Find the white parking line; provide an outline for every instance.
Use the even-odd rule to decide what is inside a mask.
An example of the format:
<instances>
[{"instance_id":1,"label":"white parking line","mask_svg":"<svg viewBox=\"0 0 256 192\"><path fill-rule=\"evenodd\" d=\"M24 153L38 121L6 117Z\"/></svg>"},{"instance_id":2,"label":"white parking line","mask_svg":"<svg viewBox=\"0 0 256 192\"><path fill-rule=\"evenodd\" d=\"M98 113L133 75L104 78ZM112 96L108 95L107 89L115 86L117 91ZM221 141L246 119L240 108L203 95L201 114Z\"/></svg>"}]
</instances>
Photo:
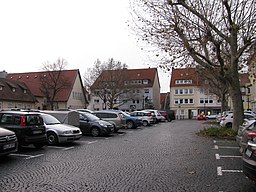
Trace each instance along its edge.
<instances>
[{"instance_id":1,"label":"white parking line","mask_svg":"<svg viewBox=\"0 0 256 192\"><path fill-rule=\"evenodd\" d=\"M217 160L221 158L242 158L242 156L237 156L227 155L223 155L215 154L215 156Z\"/></svg>"},{"instance_id":2,"label":"white parking line","mask_svg":"<svg viewBox=\"0 0 256 192\"><path fill-rule=\"evenodd\" d=\"M59 149L64 149L66 147L53 146L48 146L48 148Z\"/></svg>"},{"instance_id":3,"label":"white parking line","mask_svg":"<svg viewBox=\"0 0 256 192\"><path fill-rule=\"evenodd\" d=\"M16 154L13 153L12 155L12 153L8 155L13 156L26 157L30 157L31 155L22 154L18 154L14 153Z\"/></svg>"},{"instance_id":4,"label":"white parking line","mask_svg":"<svg viewBox=\"0 0 256 192\"><path fill-rule=\"evenodd\" d=\"M240 170L223 170L222 167L217 167L217 174L218 176L222 176L223 174L223 172L230 173L241 173L244 171Z\"/></svg>"},{"instance_id":5,"label":"white parking line","mask_svg":"<svg viewBox=\"0 0 256 192\"><path fill-rule=\"evenodd\" d=\"M69 147L67 148L61 149L65 151L67 150L74 149L74 147Z\"/></svg>"},{"instance_id":6,"label":"white parking line","mask_svg":"<svg viewBox=\"0 0 256 192\"><path fill-rule=\"evenodd\" d=\"M38 157L45 155L43 154L39 154L37 155L36 155L25 158L26 160Z\"/></svg>"},{"instance_id":7,"label":"white parking line","mask_svg":"<svg viewBox=\"0 0 256 192\"><path fill-rule=\"evenodd\" d=\"M98 142L97 139L96 141L92 141L87 143L88 144L92 144Z\"/></svg>"},{"instance_id":8,"label":"white parking line","mask_svg":"<svg viewBox=\"0 0 256 192\"><path fill-rule=\"evenodd\" d=\"M213 143L229 143L227 142L232 143L235 141L231 140L213 140Z\"/></svg>"},{"instance_id":9,"label":"white parking line","mask_svg":"<svg viewBox=\"0 0 256 192\"><path fill-rule=\"evenodd\" d=\"M239 147L229 146L222 146L214 145L214 149L239 149Z\"/></svg>"},{"instance_id":10,"label":"white parking line","mask_svg":"<svg viewBox=\"0 0 256 192\"><path fill-rule=\"evenodd\" d=\"M31 155L22 154L18 154L14 153L16 154L12 153L14 154L8 154L11 156L26 157L25 159L30 159L42 156L45 154Z\"/></svg>"},{"instance_id":11,"label":"white parking line","mask_svg":"<svg viewBox=\"0 0 256 192\"><path fill-rule=\"evenodd\" d=\"M239 149L239 147L227 146L219 146L219 148L228 149Z\"/></svg>"}]
</instances>

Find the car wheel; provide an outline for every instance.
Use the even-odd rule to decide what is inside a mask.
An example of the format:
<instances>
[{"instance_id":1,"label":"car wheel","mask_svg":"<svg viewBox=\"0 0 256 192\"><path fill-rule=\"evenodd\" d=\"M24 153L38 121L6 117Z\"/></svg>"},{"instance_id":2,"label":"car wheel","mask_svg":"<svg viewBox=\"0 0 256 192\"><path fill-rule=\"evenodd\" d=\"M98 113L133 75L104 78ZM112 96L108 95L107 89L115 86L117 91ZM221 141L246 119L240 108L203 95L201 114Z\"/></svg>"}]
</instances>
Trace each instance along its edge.
<instances>
[{"instance_id":1,"label":"car wheel","mask_svg":"<svg viewBox=\"0 0 256 192\"><path fill-rule=\"evenodd\" d=\"M143 121L143 126L148 126L148 122L147 121Z\"/></svg>"},{"instance_id":2,"label":"car wheel","mask_svg":"<svg viewBox=\"0 0 256 192\"><path fill-rule=\"evenodd\" d=\"M232 128L232 123L227 123L226 126L226 128Z\"/></svg>"},{"instance_id":3,"label":"car wheel","mask_svg":"<svg viewBox=\"0 0 256 192\"><path fill-rule=\"evenodd\" d=\"M132 121L128 121L127 124L127 128L130 129L134 127L134 123Z\"/></svg>"},{"instance_id":4,"label":"car wheel","mask_svg":"<svg viewBox=\"0 0 256 192\"><path fill-rule=\"evenodd\" d=\"M47 134L47 141L48 145L56 145L58 142L58 138L56 134L52 132L48 133Z\"/></svg>"},{"instance_id":5,"label":"car wheel","mask_svg":"<svg viewBox=\"0 0 256 192\"><path fill-rule=\"evenodd\" d=\"M36 143L32 145L36 146L35 147L35 148L40 149L46 144L42 143Z\"/></svg>"},{"instance_id":6,"label":"car wheel","mask_svg":"<svg viewBox=\"0 0 256 192\"><path fill-rule=\"evenodd\" d=\"M92 127L91 131L91 135L94 137L96 137L100 135L100 130L96 127Z\"/></svg>"}]
</instances>

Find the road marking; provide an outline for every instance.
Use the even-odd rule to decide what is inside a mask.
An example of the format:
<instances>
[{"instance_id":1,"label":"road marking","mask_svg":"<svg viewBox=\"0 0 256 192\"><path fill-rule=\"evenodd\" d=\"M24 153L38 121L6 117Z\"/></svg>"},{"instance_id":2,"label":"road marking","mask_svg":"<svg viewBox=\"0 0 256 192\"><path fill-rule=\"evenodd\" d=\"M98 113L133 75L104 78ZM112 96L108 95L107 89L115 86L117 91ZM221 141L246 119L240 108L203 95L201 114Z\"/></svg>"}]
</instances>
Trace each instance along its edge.
<instances>
[{"instance_id":1,"label":"road marking","mask_svg":"<svg viewBox=\"0 0 256 192\"><path fill-rule=\"evenodd\" d=\"M222 167L217 167L217 174L218 176L222 176L224 172L229 173L241 173L244 171L240 170L223 170Z\"/></svg>"},{"instance_id":2,"label":"road marking","mask_svg":"<svg viewBox=\"0 0 256 192\"><path fill-rule=\"evenodd\" d=\"M45 155L43 154L39 154L37 155L36 155L25 158L26 160L38 157Z\"/></svg>"},{"instance_id":3,"label":"road marking","mask_svg":"<svg viewBox=\"0 0 256 192\"><path fill-rule=\"evenodd\" d=\"M13 156L26 157L30 157L31 155L22 154L18 154L14 153L16 154L13 153L12 155L12 153L8 155Z\"/></svg>"},{"instance_id":4,"label":"road marking","mask_svg":"<svg viewBox=\"0 0 256 192\"><path fill-rule=\"evenodd\" d=\"M222 176L222 168L221 167L217 167L217 174L218 176Z\"/></svg>"},{"instance_id":5,"label":"road marking","mask_svg":"<svg viewBox=\"0 0 256 192\"><path fill-rule=\"evenodd\" d=\"M242 156L237 156L227 155L223 155L215 154L216 159L219 160L221 158L242 158Z\"/></svg>"},{"instance_id":6,"label":"road marking","mask_svg":"<svg viewBox=\"0 0 256 192\"><path fill-rule=\"evenodd\" d=\"M220 140L216 141L218 140L213 140L213 143L224 143L222 142L228 143L226 142L232 143L235 141L231 140Z\"/></svg>"},{"instance_id":7,"label":"road marking","mask_svg":"<svg viewBox=\"0 0 256 192\"><path fill-rule=\"evenodd\" d=\"M214 145L214 149L239 149L239 147L227 146L222 146Z\"/></svg>"},{"instance_id":8,"label":"road marking","mask_svg":"<svg viewBox=\"0 0 256 192\"><path fill-rule=\"evenodd\" d=\"M53 146L48 146L48 148L59 149L64 149L66 147Z\"/></svg>"},{"instance_id":9,"label":"road marking","mask_svg":"<svg viewBox=\"0 0 256 192\"><path fill-rule=\"evenodd\" d=\"M87 143L88 144L92 144L98 142L97 139L96 141L92 141Z\"/></svg>"},{"instance_id":10,"label":"road marking","mask_svg":"<svg viewBox=\"0 0 256 192\"><path fill-rule=\"evenodd\" d=\"M74 149L74 147L69 147L67 148L61 149L65 151L67 150Z\"/></svg>"},{"instance_id":11,"label":"road marking","mask_svg":"<svg viewBox=\"0 0 256 192\"><path fill-rule=\"evenodd\" d=\"M228 149L239 149L239 147L225 146L219 146L219 148Z\"/></svg>"},{"instance_id":12,"label":"road marking","mask_svg":"<svg viewBox=\"0 0 256 192\"><path fill-rule=\"evenodd\" d=\"M67 150L75 148L73 146L71 147L67 147L53 146L48 146L49 148L58 149Z\"/></svg>"}]
</instances>

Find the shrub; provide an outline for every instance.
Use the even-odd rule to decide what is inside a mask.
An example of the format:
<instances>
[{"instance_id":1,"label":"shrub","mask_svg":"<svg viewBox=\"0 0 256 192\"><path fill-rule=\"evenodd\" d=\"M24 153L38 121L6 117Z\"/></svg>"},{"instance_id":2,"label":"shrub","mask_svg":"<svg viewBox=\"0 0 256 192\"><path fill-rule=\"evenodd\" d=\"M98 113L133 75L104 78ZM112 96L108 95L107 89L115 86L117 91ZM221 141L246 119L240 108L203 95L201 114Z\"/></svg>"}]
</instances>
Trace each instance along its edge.
<instances>
[{"instance_id":1,"label":"shrub","mask_svg":"<svg viewBox=\"0 0 256 192\"><path fill-rule=\"evenodd\" d=\"M198 135L203 136L213 137L217 137L232 138L236 136L237 134L237 132L230 128L225 128L215 127L212 127L208 128L204 128L204 129L199 131L198 134Z\"/></svg>"}]
</instances>

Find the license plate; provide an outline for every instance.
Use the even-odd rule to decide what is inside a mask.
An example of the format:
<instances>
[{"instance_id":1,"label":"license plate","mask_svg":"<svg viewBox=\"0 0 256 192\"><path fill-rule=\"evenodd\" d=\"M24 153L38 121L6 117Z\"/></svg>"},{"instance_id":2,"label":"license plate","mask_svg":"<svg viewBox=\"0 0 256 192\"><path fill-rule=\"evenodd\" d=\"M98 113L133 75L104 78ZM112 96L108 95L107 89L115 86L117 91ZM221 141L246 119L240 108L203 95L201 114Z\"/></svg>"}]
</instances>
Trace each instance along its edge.
<instances>
[{"instance_id":1,"label":"license plate","mask_svg":"<svg viewBox=\"0 0 256 192\"><path fill-rule=\"evenodd\" d=\"M248 149L247 149L245 153L248 157L251 157L252 153L252 151Z\"/></svg>"},{"instance_id":2,"label":"license plate","mask_svg":"<svg viewBox=\"0 0 256 192\"><path fill-rule=\"evenodd\" d=\"M33 131L33 134L41 134L43 132L40 130L37 130Z\"/></svg>"},{"instance_id":3,"label":"license plate","mask_svg":"<svg viewBox=\"0 0 256 192\"><path fill-rule=\"evenodd\" d=\"M4 150L8 149L13 148L15 147L15 143L11 143L11 144L4 145L3 148Z\"/></svg>"}]
</instances>

